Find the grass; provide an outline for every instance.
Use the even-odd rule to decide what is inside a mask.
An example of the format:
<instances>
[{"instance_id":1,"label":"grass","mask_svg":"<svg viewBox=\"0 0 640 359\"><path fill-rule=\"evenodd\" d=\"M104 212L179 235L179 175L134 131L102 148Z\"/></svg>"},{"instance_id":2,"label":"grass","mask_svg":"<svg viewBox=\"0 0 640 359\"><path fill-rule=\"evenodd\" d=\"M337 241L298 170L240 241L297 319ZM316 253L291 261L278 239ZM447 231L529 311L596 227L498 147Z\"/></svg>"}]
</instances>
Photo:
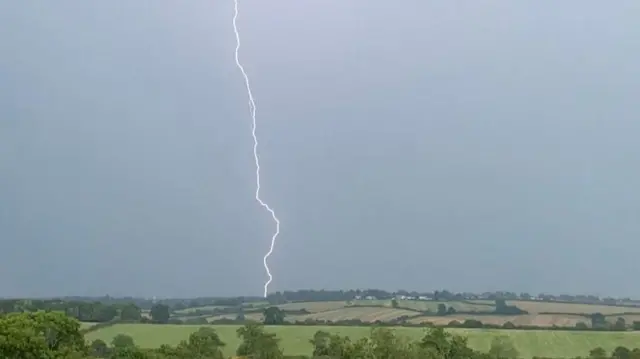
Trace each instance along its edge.
<instances>
[{"instance_id":1,"label":"grass","mask_svg":"<svg viewBox=\"0 0 640 359\"><path fill-rule=\"evenodd\" d=\"M97 324L98 323L88 322L80 322L80 329L87 329Z\"/></svg>"},{"instance_id":2,"label":"grass","mask_svg":"<svg viewBox=\"0 0 640 359\"><path fill-rule=\"evenodd\" d=\"M478 350L487 351L493 338L500 335L511 337L522 357L529 358L535 356L558 357L586 356L589 350L599 346L610 352L617 346L624 346L630 348L640 347L640 334L632 332L591 332L549 331L518 331L450 329L450 332L467 336L471 347ZM188 338L189 334L197 330L201 326L130 324L120 324L86 334L86 340L102 339L108 343L117 334L131 335L139 346L153 349L163 344L175 345ZM366 327L300 326L267 327L267 330L276 333L281 340L281 345L287 355L308 355L311 351L309 340L317 330L321 330L348 336L355 339L368 335L371 329ZM213 326L226 343L225 354L229 356L233 354L240 342L236 335L237 326L233 325ZM420 328L395 328L397 334L418 340L425 332Z\"/></svg>"}]
</instances>

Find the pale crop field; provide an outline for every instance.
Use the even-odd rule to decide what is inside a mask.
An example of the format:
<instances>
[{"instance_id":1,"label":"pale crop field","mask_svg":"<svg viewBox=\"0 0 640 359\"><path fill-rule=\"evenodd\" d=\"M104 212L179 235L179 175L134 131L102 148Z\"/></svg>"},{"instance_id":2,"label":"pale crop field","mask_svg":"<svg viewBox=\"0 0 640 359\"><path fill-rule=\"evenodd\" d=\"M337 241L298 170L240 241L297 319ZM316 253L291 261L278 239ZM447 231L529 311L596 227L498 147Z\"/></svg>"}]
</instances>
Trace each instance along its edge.
<instances>
[{"instance_id":1,"label":"pale crop field","mask_svg":"<svg viewBox=\"0 0 640 359\"><path fill-rule=\"evenodd\" d=\"M589 314L598 312L604 315L620 313L640 313L640 308L615 306L596 305L584 304L542 302L524 301L507 301L507 304L516 306L531 313L549 312L562 313Z\"/></svg>"},{"instance_id":2,"label":"pale crop field","mask_svg":"<svg viewBox=\"0 0 640 359\"><path fill-rule=\"evenodd\" d=\"M493 303L478 303L455 301L433 301L411 300L398 300L398 306L400 307L407 308L418 311L426 311L437 312L439 304L444 304L448 307L453 307L456 311L473 312L489 312L494 311L495 306L491 305ZM391 300L359 300L357 301L353 301L353 306L364 306L375 305L379 306L392 307L392 303Z\"/></svg>"},{"instance_id":3,"label":"pale crop field","mask_svg":"<svg viewBox=\"0 0 640 359\"><path fill-rule=\"evenodd\" d=\"M389 321L404 316L415 316L416 312L401 309L370 307L348 307L329 311L297 316L295 320L304 320L308 318L316 320L323 320L334 321L354 319L358 319L364 322Z\"/></svg>"},{"instance_id":4,"label":"pale crop field","mask_svg":"<svg viewBox=\"0 0 640 359\"><path fill-rule=\"evenodd\" d=\"M325 302L306 302L290 303L279 305L277 306L284 310L300 310L305 309L312 313L322 312L346 307L347 303L344 301L327 301Z\"/></svg>"},{"instance_id":5,"label":"pale crop field","mask_svg":"<svg viewBox=\"0 0 640 359\"><path fill-rule=\"evenodd\" d=\"M543 312L552 313L561 313L584 314L600 313L604 315L608 315L622 313L636 313L640 314L640 307L635 307L613 306L572 303L562 303L533 301L524 301L516 300L514 301L507 301L506 304L510 305L514 305L521 309L528 311L531 314ZM494 303L494 301L484 300L474 300L470 302L487 304Z\"/></svg>"},{"instance_id":6,"label":"pale crop field","mask_svg":"<svg viewBox=\"0 0 640 359\"><path fill-rule=\"evenodd\" d=\"M437 312L439 304L443 304L447 307L453 307L456 311L471 312L491 312L495 310L494 306L482 304L475 304L456 301L445 302L437 301L415 301L403 300L398 302L399 306L413 309L421 311L425 311L428 310L432 312Z\"/></svg>"},{"instance_id":7,"label":"pale crop field","mask_svg":"<svg viewBox=\"0 0 640 359\"><path fill-rule=\"evenodd\" d=\"M421 324L421 323L430 322L436 325L445 325L455 320L461 323L468 319L477 320L484 324L501 325L510 322L517 326L529 326L550 327L554 326L567 327L573 327L580 322L590 325L590 320L582 316L574 315L564 315L530 314L528 315L460 315L438 316L422 316L413 318L409 320L410 323Z\"/></svg>"}]
</instances>

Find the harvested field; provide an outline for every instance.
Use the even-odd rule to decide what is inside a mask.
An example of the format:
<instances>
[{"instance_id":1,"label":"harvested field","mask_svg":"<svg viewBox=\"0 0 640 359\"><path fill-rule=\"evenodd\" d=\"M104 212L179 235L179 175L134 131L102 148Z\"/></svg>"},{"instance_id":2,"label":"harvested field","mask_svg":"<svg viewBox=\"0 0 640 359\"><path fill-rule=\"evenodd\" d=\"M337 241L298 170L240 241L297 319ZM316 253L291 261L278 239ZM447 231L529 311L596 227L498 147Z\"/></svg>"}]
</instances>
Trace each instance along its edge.
<instances>
[{"instance_id":1,"label":"harvested field","mask_svg":"<svg viewBox=\"0 0 640 359\"><path fill-rule=\"evenodd\" d=\"M402 316L415 316L416 312L399 309L369 307L351 307L347 308L339 309L323 312L296 316L296 320L302 320L309 319L334 321L354 319L358 319L364 322L385 321L389 321Z\"/></svg>"},{"instance_id":2,"label":"harvested field","mask_svg":"<svg viewBox=\"0 0 640 359\"><path fill-rule=\"evenodd\" d=\"M305 309L310 312L314 313L332 310L343 308L347 306L346 301L329 301L325 302L308 302L290 303L279 305L277 306L284 310L300 310Z\"/></svg>"},{"instance_id":3,"label":"harvested field","mask_svg":"<svg viewBox=\"0 0 640 359\"><path fill-rule=\"evenodd\" d=\"M350 302L352 307L353 306L382 306L391 307L391 300L354 300Z\"/></svg>"},{"instance_id":4,"label":"harvested field","mask_svg":"<svg viewBox=\"0 0 640 359\"><path fill-rule=\"evenodd\" d=\"M605 315L611 314L631 312L640 314L640 308L625 307L617 306L594 305L586 304L559 303L547 302L521 301L508 301L507 304L516 306L521 309L525 310L532 314L542 312L565 313L586 314L597 313L601 313Z\"/></svg>"},{"instance_id":5,"label":"harvested field","mask_svg":"<svg viewBox=\"0 0 640 359\"><path fill-rule=\"evenodd\" d=\"M445 302L435 301L399 301L399 306L413 309L421 311L424 311L428 310L435 313L438 309L438 305L442 303L449 307L453 307L456 311L467 312L490 312L494 311L495 307L487 305L479 304L475 304L456 301Z\"/></svg>"},{"instance_id":6,"label":"harvested field","mask_svg":"<svg viewBox=\"0 0 640 359\"><path fill-rule=\"evenodd\" d=\"M438 306L440 303L444 304L448 307L453 307L456 311L471 312L489 312L493 311L495 307L489 305L468 303L457 301L430 301L408 300L399 300L398 303L399 307L412 309L418 311L424 311L437 312ZM391 308L392 307L391 300L361 300L359 301L353 301L353 306L383 306Z\"/></svg>"},{"instance_id":7,"label":"harvested field","mask_svg":"<svg viewBox=\"0 0 640 359\"><path fill-rule=\"evenodd\" d=\"M521 309L528 311L530 314L543 312L552 313L592 314L598 312L607 315L625 313L640 313L640 307L611 306L573 303L541 302L543 301L523 301L518 300L514 301L507 301L507 305L514 305ZM473 300L472 303L494 303L494 301L484 300Z\"/></svg>"},{"instance_id":8,"label":"harvested field","mask_svg":"<svg viewBox=\"0 0 640 359\"><path fill-rule=\"evenodd\" d=\"M576 315L557 315L535 314L523 315L503 316L495 315L463 315L441 316L424 316L413 318L408 322L418 324L426 322L430 322L436 325L445 325L455 320L461 323L469 319L481 321L484 324L502 325L509 321L517 326L533 326L548 327L557 326L561 327L574 326L581 321L590 326L590 320L582 316Z\"/></svg>"}]
</instances>

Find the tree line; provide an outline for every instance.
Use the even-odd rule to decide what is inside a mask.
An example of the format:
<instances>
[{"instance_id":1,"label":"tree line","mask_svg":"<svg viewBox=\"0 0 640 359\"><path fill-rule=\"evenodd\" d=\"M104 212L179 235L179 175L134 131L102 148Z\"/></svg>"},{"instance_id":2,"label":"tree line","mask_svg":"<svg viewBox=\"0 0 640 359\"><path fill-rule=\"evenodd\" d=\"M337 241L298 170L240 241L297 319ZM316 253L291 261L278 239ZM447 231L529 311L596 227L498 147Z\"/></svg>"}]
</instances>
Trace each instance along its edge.
<instances>
[{"instance_id":1,"label":"tree line","mask_svg":"<svg viewBox=\"0 0 640 359\"><path fill-rule=\"evenodd\" d=\"M0 300L0 313L22 313L27 312L50 311L62 312L71 317L83 322L90 322L94 323L109 322L115 320L138 322L147 322L168 323L171 313L170 307L164 304L155 304L150 307L150 318L142 316L142 309L132 302L121 302L110 304L97 301L92 302L80 301L69 301L57 299L41 300L19 299L14 299L10 300Z\"/></svg>"},{"instance_id":2,"label":"tree line","mask_svg":"<svg viewBox=\"0 0 640 359\"><path fill-rule=\"evenodd\" d=\"M378 289L324 290L306 290L274 292L268 295L266 299L272 305L294 302L327 301L350 301L358 299L370 299L389 300L399 297L428 300L443 301L459 301L479 299L494 300L532 300L558 302L610 305L621 305L633 307L640 306L640 301L627 298L602 297L587 295L554 295L542 293L535 295L503 291L477 293L465 292L453 292L446 290L438 290L427 292L409 291L405 290L389 291ZM251 296L222 297L176 298L153 299L145 298L127 297L117 298L106 295L101 297L86 297L78 296L35 300L15 299L0 299L0 312L21 311L12 309L17 305L36 306L53 306L56 302L73 303L100 303L105 306L118 308L132 303L141 310L149 310L154 306L160 304L168 306L172 310L210 306L249 306L253 303L263 302L266 298ZM102 318L99 314L91 314L90 316Z\"/></svg>"}]
</instances>

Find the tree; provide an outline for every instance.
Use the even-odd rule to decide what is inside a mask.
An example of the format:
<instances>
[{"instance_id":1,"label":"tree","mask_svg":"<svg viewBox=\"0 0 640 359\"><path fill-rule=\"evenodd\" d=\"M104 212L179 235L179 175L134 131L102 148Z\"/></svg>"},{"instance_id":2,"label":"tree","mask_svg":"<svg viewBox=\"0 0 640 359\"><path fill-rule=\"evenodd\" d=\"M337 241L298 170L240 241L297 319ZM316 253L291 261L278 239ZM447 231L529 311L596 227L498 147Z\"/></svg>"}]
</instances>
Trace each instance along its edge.
<instances>
[{"instance_id":1,"label":"tree","mask_svg":"<svg viewBox=\"0 0 640 359\"><path fill-rule=\"evenodd\" d=\"M624 318L620 317L618 317L614 325L613 324L613 329L617 331L625 331L626 329L626 322Z\"/></svg>"},{"instance_id":2,"label":"tree","mask_svg":"<svg viewBox=\"0 0 640 359\"><path fill-rule=\"evenodd\" d=\"M489 354L492 358L499 359L514 359L518 358L519 354L513 343L510 338L504 336L500 336L494 338L491 343Z\"/></svg>"},{"instance_id":3,"label":"tree","mask_svg":"<svg viewBox=\"0 0 640 359\"><path fill-rule=\"evenodd\" d=\"M111 343L114 348L124 348L135 347L135 345L134 341L132 337L124 334L118 334L112 339Z\"/></svg>"},{"instance_id":4,"label":"tree","mask_svg":"<svg viewBox=\"0 0 640 359\"><path fill-rule=\"evenodd\" d=\"M588 325L584 322L579 322L575 324L575 328L578 330L588 330Z\"/></svg>"},{"instance_id":5,"label":"tree","mask_svg":"<svg viewBox=\"0 0 640 359\"><path fill-rule=\"evenodd\" d=\"M601 347L597 347L589 351L589 359L605 359L609 356L607 356L607 352Z\"/></svg>"},{"instance_id":6,"label":"tree","mask_svg":"<svg viewBox=\"0 0 640 359\"><path fill-rule=\"evenodd\" d=\"M313 347L312 358L329 358L352 359L358 359L366 357L362 353L362 341L355 344L348 338L322 331L317 331L310 341Z\"/></svg>"},{"instance_id":7,"label":"tree","mask_svg":"<svg viewBox=\"0 0 640 359\"><path fill-rule=\"evenodd\" d=\"M265 309L263 313L264 317L263 323L266 325L280 325L284 323L285 316L285 312L279 308L274 306L272 306Z\"/></svg>"},{"instance_id":8,"label":"tree","mask_svg":"<svg viewBox=\"0 0 640 359\"><path fill-rule=\"evenodd\" d=\"M116 348L110 353L109 359L152 359L159 358L150 353L142 350L142 349L135 347L125 347L121 348Z\"/></svg>"},{"instance_id":9,"label":"tree","mask_svg":"<svg viewBox=\"0 0 640 359\"><path fill-rule=\"evenodd\" d=\"M607 325L606 319L604 315L600 313L592 313L591 316L592 328L603 328L607 327L608 323Z\"/></svg>"},{"instance_id":10,"label":"tree","mask_svg":"<svg viewBox=\"0 0 640 359\"><path fill-rule=\"evenodd\" d=\"M473 357L474 351L468 347L467 339L461 336L452 334L445 332L443 328L430 328L417 345L420 350L418 357L421 358L425 357L443 359L460 359Z\"/></svg>"},{"instance_id":11,"label":"tree","mask_svg":"<svg viewBox=\"0 0 640 359\"><path fill-rule=\"evenodd\" d=\"M527 312L513 305L507 305L505 299L496 299L495 302L495 308L494 312L498 314L515 314L513 315L522 314L526 314Z\"/></svg>"},{"instance_id":12,"label":"tree","mask_svg":"<svg viewBox=\"0 0 640 359\"><path fill-rule=\"evenodd\" d=\"M391 301L391 304L392 308L398 308L399 304L398 305L398 300L395 298L394 297Z\"/></svg>"},{"instance_id":13,"label":"tree","mask_svg":"<svg viewBox=\"0 0 640 359\"><path fill-rule=\"evenodd\" d=\"M131 303L124 306L121 311L120 316L121 319L127 321L139 321L141 318L141 312L140 308L133 303Z\"/></svg>"},{"instance_id":14,"label":"tree","mask_svg":"<svg viewBox=\"0 0 640 359\"><path fill-rule=\"evenodd\" d=\"M371 353L373 358L406 358L411 357L411 353L413 349L408 341L403 337L396 336L396 333L386 328L375 328L371 330L369 340L362 342L366 348L365 353Z\"/></svg>"},{"instance_id":15,"label":"tree","mask_svg":"<svg viewBox=\"0 0 640 359\"><path fill-rule=\"evenodd\" d=\"M309 342L312 344L313 348L312 357L330 356L329 350L329 346L331 341L331 337L330 333L323 331L317 331Z\"/></svg>"},{"instance_id":16,"label":"tree","mask_svg":"<svg viewBox=\"0 0 640 359\"><path fill-rule=\"evenodd\" d=\"M482 322L476 319L466 319L462 324L461 326L465 328L483 328L483 326L484 326Z\"/></svg>"},{"instance_id":17,"label":"tree","mask_svg":"<svg viewBox=\"0 0 640 359\"><path fill-rule=\"evenodd\" d=\"M90 354L93 356L100 358L106 358L109 353L109 349L107 345L104 341L100 339L96 339L91 343L90 348Z\"/></svg>"},{"instance_id":18,"label":"tree","mask_svg":"<svg viewBox=\"0 0 640 359\"><path fill-rule=\"evenodd\" d=\"M60 312L45 312L41 311L28 313L12 313L0 317L0 358L26 358L30 359L49 358L61 358L75 354L86 353L87 349L82 335L80 331L80 326L78 321Z\"/></svg>"},{"instance_id":19,"label":"tree","mask_svg":"<svg viewBox=\"0 0 640 359\"><path fill-rule=\"evenodd\" d=\"M214 329L206 327L202 327L196 332L192 333L189 337L188 341L182 341L178 346L172 355L184 358L195 358L218 359L225 359L221 349L226 345L222 340ZM169 354L165 349L165 355Z\"/></svg>"},{"instance_id":20,"label":"tree","mask_svg":"<svg viewBox=\"0 0 640 359\"><path fill-rule=\"evenodd\" d=\"M283 359L283 353L279 346L279 341L273 333L265 333L263 325L255 323L250 323L238 329L237 332L238 337L240 337L242 341L236 352L238 356L249 356L253 359Z\"/></svg>"},{"instance_id":21,"label":"tree","mask_svg":"<svg viewBox=\"0 0 640 359\"><path fill-rule=\"evenodd\" d=\"M447 308L445 304L443 303L439 303L437 309L437 314L441 316L443 316L447 314Z\"/></svg>"},{"instance_id":22,"label":"tree","mask_svg":"<svg viewBox=\"0 0 640 359\"><path fill-rule=\"evenodd\" d=\"M611 357L613 359L630 359L631 357L631 352L628 348L621 346L617 346L613 351Z\"/></svg>"},{"instance_id":23,"label":"tree","mask_svg":"<svg viewBox=\"0 0 640 359\"><path fill-rule=\"evenodd\" d=\"M161 304L156 304L151 308L150 313L153 321L157 323L161 323L165 324L169 321L170 315L169 307L167 305Z\"/></svg>"}]
</instances>

